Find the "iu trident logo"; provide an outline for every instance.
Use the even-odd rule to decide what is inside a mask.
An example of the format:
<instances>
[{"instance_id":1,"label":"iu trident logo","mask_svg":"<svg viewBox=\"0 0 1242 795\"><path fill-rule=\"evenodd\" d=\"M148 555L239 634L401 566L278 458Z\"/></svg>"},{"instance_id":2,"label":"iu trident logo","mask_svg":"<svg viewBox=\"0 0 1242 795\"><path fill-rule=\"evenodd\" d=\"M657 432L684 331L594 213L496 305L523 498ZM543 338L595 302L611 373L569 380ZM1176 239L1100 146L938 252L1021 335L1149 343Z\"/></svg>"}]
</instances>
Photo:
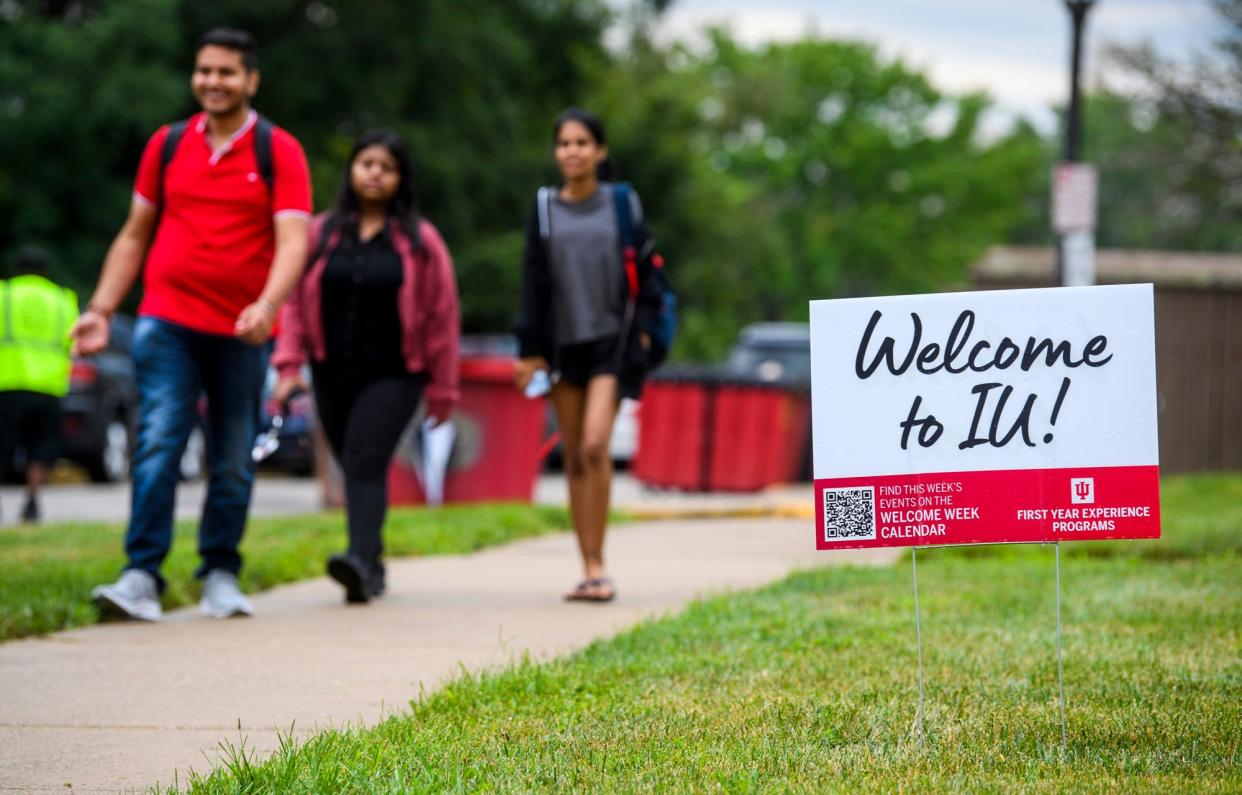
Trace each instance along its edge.
<instances>
[{"instance_id":1,"label":"iu trident logo","mask_svg":"<svg viewBox=\"0 0 1242 795\"><path fill-rule=\"evenodd\" d=\"M1094 478L1073 478L1071 481L1071 500L1073 504L1094 504Z\"/></svg>"}]
</instances>

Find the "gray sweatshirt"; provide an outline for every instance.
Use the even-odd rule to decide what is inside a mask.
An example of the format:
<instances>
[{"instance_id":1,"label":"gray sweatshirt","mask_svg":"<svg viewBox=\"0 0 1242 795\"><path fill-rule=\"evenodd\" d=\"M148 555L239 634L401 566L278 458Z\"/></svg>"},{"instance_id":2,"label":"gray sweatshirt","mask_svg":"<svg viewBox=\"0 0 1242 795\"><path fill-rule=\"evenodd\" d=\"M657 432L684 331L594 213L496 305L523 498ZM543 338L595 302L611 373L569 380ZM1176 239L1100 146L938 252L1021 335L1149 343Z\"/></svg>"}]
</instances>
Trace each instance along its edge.
<instances>
[{"instance_id":1,"label":"gray sweatshirt","mask_svg":"<svg viewBox=\"0 0 1242 795\"><path fill-rule=\"evenodd\" d=\"M624 275L612 183L601 182L593 195L581 201L567 202L554 193L549 206L549 237L548 248L555 303L557 308L555 333L558 345L562 346L599 340L619 333L626 300ZM635 192L630 190L632 219L635 227L643 221L641 205Z\"/></svg>"}]
</instances>

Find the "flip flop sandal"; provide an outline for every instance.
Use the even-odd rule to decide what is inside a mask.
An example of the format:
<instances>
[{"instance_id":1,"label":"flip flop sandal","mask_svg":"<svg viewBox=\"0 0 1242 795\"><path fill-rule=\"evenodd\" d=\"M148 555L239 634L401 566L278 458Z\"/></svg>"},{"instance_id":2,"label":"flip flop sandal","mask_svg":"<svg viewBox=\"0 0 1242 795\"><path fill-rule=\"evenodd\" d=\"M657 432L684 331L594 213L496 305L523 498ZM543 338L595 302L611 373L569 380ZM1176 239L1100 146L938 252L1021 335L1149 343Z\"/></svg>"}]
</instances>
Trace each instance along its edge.
<instances>
[{"instance_id":1,"label":"flip flop sandal","mask_svg":"<svg viewBox=\"0 0 1242 795\"><path fill-rule=\"evenodd\" d=\"M577 601L597 603L605 603L613 601L616 596L616 589L608 577L584 580L580 583L569 593L565 595L565 601Z\"/></svg>"},{"instance_id":2,"label":"flip flop sandal","mask_svg":"<svg viewBox=\"0 0 1242 795\"><path fill-rule=\"evenodd\" d=\"M590 601L602 603L611 602L616 598L616 589L610 578L605 577L592 580L590 584L594 591L590 597Z\"/></svg>"}]
</instances>

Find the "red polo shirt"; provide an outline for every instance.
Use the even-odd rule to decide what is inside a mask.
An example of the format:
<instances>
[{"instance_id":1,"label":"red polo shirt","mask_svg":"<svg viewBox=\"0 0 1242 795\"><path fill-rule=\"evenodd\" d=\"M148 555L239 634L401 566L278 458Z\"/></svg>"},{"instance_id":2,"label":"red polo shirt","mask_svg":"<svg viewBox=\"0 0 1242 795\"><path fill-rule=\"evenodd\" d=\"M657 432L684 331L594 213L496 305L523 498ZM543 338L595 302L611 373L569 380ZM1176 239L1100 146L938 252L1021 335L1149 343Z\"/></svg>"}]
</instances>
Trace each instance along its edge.
<instances>
[{"instance_id":1,"label":"red polo shirt","mask_svg":"<svg viewBox=\"0 0 1242 795\"><path fill-rule=\"evenodd\" d=\"M273 184L270 191L259 173L254 150L256 115L253 110L244 125L219 150L213 151L206 130L206 113L191 118L170 162L161 170L162 149L169 127L161 127L150 139L141 158L134 189L134 200L152 206L161 205L158 226L144 266L144 294L138 314L157 317L197 331L232 336L239 311L257 299L266 283L275 249L274 218L288 214L310 217L311 192L307 162L299 142L282 128L272 128Z\"/></svg>"}]
</instances>

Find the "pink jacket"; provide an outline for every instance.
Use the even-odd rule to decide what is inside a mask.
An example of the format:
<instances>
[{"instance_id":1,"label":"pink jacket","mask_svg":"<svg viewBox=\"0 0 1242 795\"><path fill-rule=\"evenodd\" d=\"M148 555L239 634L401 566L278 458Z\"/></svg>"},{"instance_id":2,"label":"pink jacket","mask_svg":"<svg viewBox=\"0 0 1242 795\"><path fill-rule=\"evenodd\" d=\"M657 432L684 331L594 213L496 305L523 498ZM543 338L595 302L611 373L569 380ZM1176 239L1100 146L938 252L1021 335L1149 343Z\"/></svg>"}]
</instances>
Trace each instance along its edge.
<instances>
[{"instance_id":1,"label":"pink jacket","mask_svg":"<svg viewBox=\"0 0 1242 795\"><path fill-rule=\"evenodd\" d=\"M391 238L403 266L404 278L398 293L398 311L402 332L401 349L409 372L425 372L429 378L425 393L429 413L446 416L449 408L459 400L459 304L451 256L437 230L427 221L421 219L419 229L422 246L418 251L413 250L410 239L395 220L390 223ZM340 243L341 229L332 232L315 260L308 263L304 274L280 311L280 330L272 362L282 377L295 376L309 356L316 362L326 358L321 296L322 276L330 256ZM318 247L327 213L315 217L309 228L310 252Z\"/></svg>"}]
</instances>

